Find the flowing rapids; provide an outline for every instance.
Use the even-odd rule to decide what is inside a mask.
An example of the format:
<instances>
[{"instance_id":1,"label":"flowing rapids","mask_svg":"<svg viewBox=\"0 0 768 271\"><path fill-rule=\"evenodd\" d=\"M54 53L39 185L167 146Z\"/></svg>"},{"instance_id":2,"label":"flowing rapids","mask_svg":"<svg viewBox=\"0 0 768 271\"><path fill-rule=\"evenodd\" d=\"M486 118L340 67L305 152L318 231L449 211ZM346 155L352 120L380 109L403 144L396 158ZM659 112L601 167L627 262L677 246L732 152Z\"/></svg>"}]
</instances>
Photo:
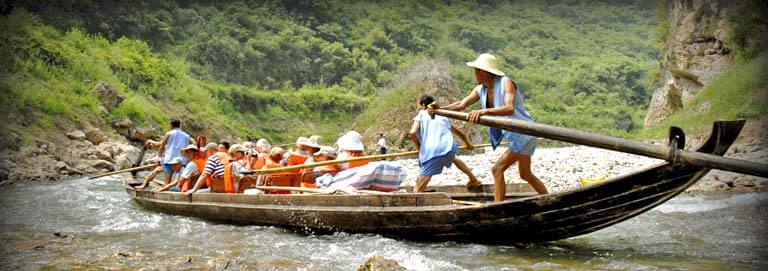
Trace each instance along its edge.
<instances>
[{"instance_id":1,"label":"flowing rapids","mask_svg":"<svg viewBox=\"0 0 768 271\"><path fill-rule=\"evenodd\" d=\"M88 267L119 269L157 268L190 269L354 270L369 257L380 256L396 260L404 267L416 270L558 270L562 269L585 270L621 269L626 270L768 270L768 194L761 193L702 196L680 196L646 213L618 225L584 236L542 244L511 246L495 246L449 242L425 243L397 240L374 235L344 234L309 236L271 227L226 225L188 217L168 215L145 210L128 198L118 178L27 183L0 188L0 265L3 270L18 269L70 269ZM510 231L497 234L516 234Z\"/></svg>"}]
</instances>

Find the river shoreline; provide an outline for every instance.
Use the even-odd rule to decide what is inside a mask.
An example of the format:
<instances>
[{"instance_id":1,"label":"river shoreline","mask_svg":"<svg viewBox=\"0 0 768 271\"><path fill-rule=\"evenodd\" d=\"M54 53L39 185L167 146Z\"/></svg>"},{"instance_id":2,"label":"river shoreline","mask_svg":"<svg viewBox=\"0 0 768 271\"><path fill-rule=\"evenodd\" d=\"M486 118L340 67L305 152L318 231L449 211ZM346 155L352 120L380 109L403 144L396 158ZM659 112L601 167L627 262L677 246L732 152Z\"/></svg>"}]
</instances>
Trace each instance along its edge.
<instances>
[{"instance_id":1,"label":"river shoreline","mask_svg":"<svg viewBox=\"0 0 768 271\"><path fill-rule=\"evenodd\" d=\"M51 148L47 146L35 149L25 148L16 153L2 152L5 156L10 155L12 159L3 159L6 168L10 167L11 171L0 184L2 186L41 180L62 181L77 179L132 166L141 153L141 149L124 141L104 141L97 145L87 140L82 140L68 146L66 156L76 158L63 161L61 154L50 154L47 150ZM570 147L538 148L532 158L533 171L546 185L550 193L574 190L580 187L579 179L610 178L664 162L662 160L584 146L568 146ZM740 174L713 170L685 192L687 193L752 192L768 192L768 179ZM493 184L490 168L507 148L501 147L495 150L486 148L467 155L461 154L457 156L471 168L475 176L484 184ZM764 162L768 156L768 149L756 147L751 143L736 143L725 156ZM444 170L442 175L433 176L430 186L465 184L468 178L454 166ZM403 185L413 185L419 172L417 159L399 159L393 161L402 167L406 177ZM517 165L513 165L505 173L506 183L525 183L518 175ZM147 149L144 160L155 156L155 151Z\"/></svg>"}]
</instances>

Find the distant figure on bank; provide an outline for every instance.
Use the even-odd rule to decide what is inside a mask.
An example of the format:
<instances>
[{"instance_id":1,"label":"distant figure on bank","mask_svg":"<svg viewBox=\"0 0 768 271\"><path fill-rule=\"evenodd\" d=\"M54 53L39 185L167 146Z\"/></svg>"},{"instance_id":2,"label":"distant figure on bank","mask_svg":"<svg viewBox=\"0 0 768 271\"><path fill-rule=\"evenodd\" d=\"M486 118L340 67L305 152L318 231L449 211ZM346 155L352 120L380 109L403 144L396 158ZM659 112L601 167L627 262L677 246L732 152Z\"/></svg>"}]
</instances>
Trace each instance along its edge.
<instances>
[{"instance_id":1,"label":"distant figure on bank","mask_svg":"<svg viewBox=\"0 0 768 271\"><path fill-rule=\"evenodd\" d=\"M410 138L419 151L419 164L421 168L420 175L417 179L412 192L421 192L425 191L432 176L441 174L443 169L449 167L454 164L464 173L470 178L467 184L468 188L479 187L481 184L464 162L456 157L458 147L452 135L458 136L465 144L469 150L473 149L473 145L469 141L467 137L463 132L452 125L449 119L441 116L430 117L426 109L428 105L434 102L434 98L428 95L423 95L417 102L418 114L415 118L409 133Z\"/></svg>"},{"instance_id":2,"label":"distant figure on bank","mask_svg":"<svg viewBox=\"0 0 768 271\"><path fill-rule=\"evenodd\" d=\"M385 138L383 133L381 133L378 140L377 144L380 148L380 154L386 154L387 152L387 146Z\"/></svg>"},{"instance_id":3,"label":"distant figure on bank","mask_svg":"<svg viewBox=\"0 0 768 271\"><path fill-rule=\"evenodd\" d=\"M533 122L531 116L525 108L522 95L514 81L504 75L497 67L497 61L494 55L488 54L480 54L475 61L466 63L469 66L474 68L475 78L478 84L467 97L460 101L442 107L435 103L428 106L431 115L434 109L463 110L468 106L480 101L481 109L470 111L468 121L477 122L482 115L500 116L512 119ZM509 145L507 150L495 164L492 168L492 172L494 180L494 195L495 201L504 201L506 185L503 172L519 160L519 171L520 177L531 185L540 194L548 193L546 186L531 172L531 158L537 144L537 138L532 136L512 132L496 128L489 127L489 136L494 150L502 140L507 140Z\"/></svg>"}]
</instances>

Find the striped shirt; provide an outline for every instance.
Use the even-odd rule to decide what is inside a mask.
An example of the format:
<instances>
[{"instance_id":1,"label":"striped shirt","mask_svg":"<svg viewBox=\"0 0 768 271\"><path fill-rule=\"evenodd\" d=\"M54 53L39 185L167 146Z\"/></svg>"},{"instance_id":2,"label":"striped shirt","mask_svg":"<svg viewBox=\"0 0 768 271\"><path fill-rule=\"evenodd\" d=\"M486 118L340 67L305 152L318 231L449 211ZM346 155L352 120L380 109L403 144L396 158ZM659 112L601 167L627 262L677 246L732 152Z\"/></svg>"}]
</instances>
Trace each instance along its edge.
<instances>
[{"instance_id":1,"label":"striped shirt","mask_svg":"<svg viewBox=\"0 0 768 271\"><path fill-rule=\"evenodd\" d=\"M207 174L215 178L218 177L223 177L224 173L224 166L220 159L219 159L218 155L211 155L206 162L203 174Z\"/></svg>"}]
</instances>

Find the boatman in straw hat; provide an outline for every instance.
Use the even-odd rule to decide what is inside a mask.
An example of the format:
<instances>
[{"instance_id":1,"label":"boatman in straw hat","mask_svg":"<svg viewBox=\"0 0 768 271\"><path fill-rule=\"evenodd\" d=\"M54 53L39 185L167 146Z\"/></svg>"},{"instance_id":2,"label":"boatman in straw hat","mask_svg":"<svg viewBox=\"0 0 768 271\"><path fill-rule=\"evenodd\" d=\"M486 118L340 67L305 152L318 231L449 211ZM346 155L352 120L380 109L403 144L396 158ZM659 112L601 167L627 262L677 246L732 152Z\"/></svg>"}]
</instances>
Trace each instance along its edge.
<instances>
[{"instance_id":1,"label":"boatman in straw hat","mask_svg":"<svg viewBox=\"0 0 768 271\"><path fill-rule=\"evenodd\" d=\"M467 62L467 66L473 67L475 78L478 84L466 98L442 107L435 102L429 106L430 115L434 113L434 109L441 109L462 111L468 106L480 101L481 109L470 111L468 117L468 121L476 123L482 115L499 116L523 121L534 122L524 105L522 95L515 82L498 69L496 57L490 54L485 53L478 56L475 61ZM492 171L494 182L494 195L495 201L504 201L506 185L503 172L519 160L519 173L521 178L527 182L540 194L548 193L544 184L531 172L531 157L534 152L538 138L501 129L489 127L489 136L491 140L491 144L494 149L505 139L508 143L508 149L494 165Z\"/></svg>"}]
</instances>

